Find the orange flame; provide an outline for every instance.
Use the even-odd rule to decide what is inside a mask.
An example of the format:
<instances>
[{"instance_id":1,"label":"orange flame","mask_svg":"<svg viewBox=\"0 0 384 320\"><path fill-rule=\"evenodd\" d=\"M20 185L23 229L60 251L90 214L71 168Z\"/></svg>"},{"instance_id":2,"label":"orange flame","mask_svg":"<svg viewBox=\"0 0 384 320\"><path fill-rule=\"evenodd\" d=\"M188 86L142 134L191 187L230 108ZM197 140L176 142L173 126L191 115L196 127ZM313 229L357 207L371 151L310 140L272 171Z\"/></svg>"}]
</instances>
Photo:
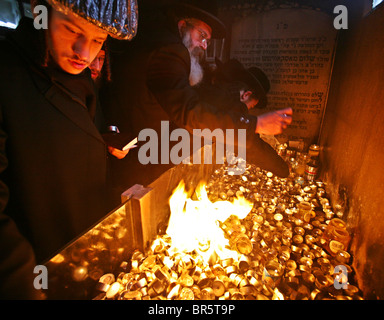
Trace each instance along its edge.
<instances>
[{"instance_id":1,"label":"orange flame","mask_svg":"<svg viewBox=\"0 0 384 320\"><path fill-rule=\"evenodd\" d=\"M167 234L171 237L172 244L170 250L172 252L182 252L189 253L195 250L203 257L204 262L208 264L210 257L215 253L222 259L231 258L238 259L239 255L236 251L228 249L229 243L218 223L223 222L231 215L237 215L240 219L244 219L252 209L253 204L243 197L235 198L233 202L225 201L210 202L205 188L205 184L201 182L196 189L196 195L198 200L192 200L186 191L184 181L181 181L173 193L169 200L171 214L167 230Z\"/></svg>"}]
</instances>

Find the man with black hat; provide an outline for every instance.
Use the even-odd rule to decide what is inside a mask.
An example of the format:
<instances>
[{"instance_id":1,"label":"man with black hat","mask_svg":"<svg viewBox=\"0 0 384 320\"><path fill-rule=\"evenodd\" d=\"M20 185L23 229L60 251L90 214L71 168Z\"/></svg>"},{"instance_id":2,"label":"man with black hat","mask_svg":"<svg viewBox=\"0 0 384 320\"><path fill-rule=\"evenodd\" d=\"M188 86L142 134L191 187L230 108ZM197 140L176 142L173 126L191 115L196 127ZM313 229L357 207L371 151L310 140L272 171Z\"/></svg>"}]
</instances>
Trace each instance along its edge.
<instances>
[{"instance_id":1,"label":"man with black hat","mask_svg":"<svg viewBox=\"0 0 384 320\"><path fill-rule=\"evenodd\" d=\"M101 135L102 119L93 81L88 67L94 59L108 36L120 39L131 39L137 32L137 8L135 0L116 0L112 1L96 0L86 2L78 0L35 0L31 2L32 13L37 5L45 5L48 13L48 29L35 29L33 20L26 18L21 20L17 29L9 34L5 40L0 42L0 115L0 175L0 299L24 299L38 297L38 291L33 287L34 265L43 263L54 255L66 244L95 224L113 208L107 200L107 147Z\"/></svg>"},{"instance_id":2,"label":"man with black hat","mask_svg":"<svg viewBox=\"0 0 384 320\"><path fill-rule=\"evenodd\" d=\"M211 79L208 80L210 84L221 87L224 91L228 91L237 102L239 100L246 105L248 110L255 108L264 108L267 104L267 94L270 89L270 83L268 78L264 72L260 68L252 67L247 69L236 59L231 59L224 63L216 58L215 60L216 68L212 73Z\"/></svg>"},{"instance_id":3,"label":"man with black hat","mask_svg":"<svg viewBox=\"0 0 384 320\"><path fill-rule=\"evenodd\" d=\"M235 110L246 113L253 108L264 109L268 103L267 94L270 89L270 83L268 77L260 68L256 67L245 68L241 62L236 59L231 59L224 63L216 58L215 61L216 65L216 69L208 73L203 85L198 88L199 92L203 99L216 106L225 110ZM279 134L286 128L288 123L281 123L280 118L292 113L292 108L286 108L258 115L256 133L264 135L274 135Z\"/></svg>"},{"instance_id":4,"label":"man with black hat","mask_svg":"<svg viewBox=\"0 0 384 320\"><path fill-rule=\"evenodd\" d=\"M151 128L161 137L161 123L169 122L169 133L178 128L185 128L192 134L194 129L208 129L212 132L216 129L246 129L248 137L255 136L257 118L250 115L229 111L224 112L212 105L201 100L196 88L202 78L201 59L211 40L225 37L225 27L215 14L215 1L198 1L179 1L163 10L159 8L153 9L151 18L141 9L140 32L130 48L121 50L113 58L112 65L113 77L111 85L104 89L102 96L102 105L110 121L116 123L121 132L132 130L136 137L142 129ZM140 146L130 152L127 158L118 164L128 164L127 168L121 167L117 170L126 187L136 183L147 185L174 164L141 164L138 158ZM260 140L247 146L247 161L282 176L288 176L288 167L269 145ZM283 124L291 120L281 118ZM158 160L161 158L160 145Z\"/></svg>"}]
</instances>

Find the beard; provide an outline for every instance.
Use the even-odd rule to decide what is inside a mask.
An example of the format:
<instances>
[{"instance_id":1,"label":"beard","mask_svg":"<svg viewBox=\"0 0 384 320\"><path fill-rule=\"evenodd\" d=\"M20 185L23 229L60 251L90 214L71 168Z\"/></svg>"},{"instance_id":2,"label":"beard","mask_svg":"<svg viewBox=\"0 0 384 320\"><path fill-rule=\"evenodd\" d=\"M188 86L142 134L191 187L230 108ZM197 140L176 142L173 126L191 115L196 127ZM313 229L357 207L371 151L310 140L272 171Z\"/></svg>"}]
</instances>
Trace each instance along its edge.
<instances>
[{"instance_id":1,"label":"beard","mask_svg":"<svg viewBox=\"0 0 384 320\"><path fill-rule=\"evenodd\" d=\"M199 84L202 80L204 75L204 72L202 67L200 63L201 60L204 56L204 50L200 47L193 47L192 41L191 39L190 32L187 31L183 33L182 37L182 41L188 50L190 55L191 63L189 79L189 82L191 86L195 86Z\"/></svg>"}]
</instances>

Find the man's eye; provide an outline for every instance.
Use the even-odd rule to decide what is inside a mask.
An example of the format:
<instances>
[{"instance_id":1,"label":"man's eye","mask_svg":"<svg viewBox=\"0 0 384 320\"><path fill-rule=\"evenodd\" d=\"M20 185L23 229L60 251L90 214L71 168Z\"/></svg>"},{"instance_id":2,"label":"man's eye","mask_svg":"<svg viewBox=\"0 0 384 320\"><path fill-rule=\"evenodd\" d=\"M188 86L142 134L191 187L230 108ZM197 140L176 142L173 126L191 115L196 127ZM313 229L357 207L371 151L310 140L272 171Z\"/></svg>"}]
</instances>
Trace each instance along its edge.
<instances>
[{"instance_id":1,"label":"man's eye","mask_svg":"<svg viewBox=\"0 0 384 320\"><path fill-rule=\"evenodd\" d=\"M74 34L77 34L77 32L67 26L66 25L66 29L70 32Z\"/></svg>"}]
</instances>

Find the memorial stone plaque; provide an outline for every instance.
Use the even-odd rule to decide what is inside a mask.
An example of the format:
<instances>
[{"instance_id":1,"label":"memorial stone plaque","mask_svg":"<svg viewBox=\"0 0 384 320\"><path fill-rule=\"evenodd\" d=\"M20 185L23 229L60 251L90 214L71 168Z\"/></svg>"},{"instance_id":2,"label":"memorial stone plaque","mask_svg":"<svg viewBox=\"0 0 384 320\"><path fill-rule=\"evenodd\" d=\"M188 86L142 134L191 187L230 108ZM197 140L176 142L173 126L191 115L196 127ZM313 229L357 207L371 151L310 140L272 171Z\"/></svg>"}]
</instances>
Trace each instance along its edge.
<instances>
[{"instance_id":1,"label":"memorial stone plaque","mask_svg":"<svg viewBox=\"0 0 384 320\"><path fill-rule=\"evenodd\" d=\"M306 148L311 144L317 142L325 109L333 62L337 32L333 25L334 16L321 11L298 8L289 8L287 9L276 9L250 15L234 23L232 27L231 49L230 56L237 59L247 67L256 66L262 69L270 79L271 89L268 95L268 111L289 107L293 109L293 122L277 139L281 142L303 139Z\"/></svg>"}]
</instances>

